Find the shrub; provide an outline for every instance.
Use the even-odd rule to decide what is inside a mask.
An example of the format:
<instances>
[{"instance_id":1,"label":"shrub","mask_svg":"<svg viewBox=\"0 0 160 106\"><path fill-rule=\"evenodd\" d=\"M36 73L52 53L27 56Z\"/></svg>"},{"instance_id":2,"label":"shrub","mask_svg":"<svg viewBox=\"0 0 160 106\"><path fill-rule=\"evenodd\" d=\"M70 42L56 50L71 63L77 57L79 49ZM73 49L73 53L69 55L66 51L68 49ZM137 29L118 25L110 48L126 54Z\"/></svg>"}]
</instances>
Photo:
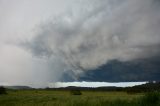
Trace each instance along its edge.
<instances>
[{"instance_id":1,"label":"shrub","mask_svg":"<svg viewBox=\"0 0 160 106\"><path fill-rule=\"evenodd\" d=\"M157 92L152 92L145 94L145 95L142 99L141 101L142 105L142 106L146 106L147 103L147 106L153 106L151 105L155 106L159 106L160 102L160 94Z\"/></svg>"},{"instance_id":2,"label":"shrub","mask_svg":"<svg viewBox=\"0 0 160 106\"><path fill-rule=\"evenodd\" d=\"M71 95L82 95L81 91L79 90L72 90L70 91Z\"/></svg>"},{"instance_id":3,"label":"shrub","mask_svg":"<svg viewBox=\"0 0 160 106\"><path fill-rule=\"evenodd\" d=\"M7 94L6 91L7 90L3 87L0 87L0 94Z\"/></svg>"}]
</instances>

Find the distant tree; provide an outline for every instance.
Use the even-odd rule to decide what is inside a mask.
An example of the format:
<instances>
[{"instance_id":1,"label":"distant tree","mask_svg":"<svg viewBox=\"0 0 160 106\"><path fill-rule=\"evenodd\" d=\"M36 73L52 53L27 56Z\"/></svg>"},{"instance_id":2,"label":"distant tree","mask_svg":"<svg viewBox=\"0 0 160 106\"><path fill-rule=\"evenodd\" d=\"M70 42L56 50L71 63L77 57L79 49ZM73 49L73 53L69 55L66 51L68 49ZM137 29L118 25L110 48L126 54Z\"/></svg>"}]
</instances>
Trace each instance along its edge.
<instances>
[{"instance_id":1,"label":"distant tree","mask_svg":"<svg viewBox=\"0 0 160 106\"><path fill-rule=\"evenodd\" d=\"M6 91L6 89L5 88L1 86L0 89L0 95L3 94L7 94Z\"/></svg>"},{"instance_id":2,"label":"distant tree","mask_svg":"<svg viewBox=\"0 0 160 106\"><path fill-rule=\"evenodd\" d=\"M81 91L79 90L72 90L70 91L71 95L82 95Z\"/></svg>"}]
</instances>

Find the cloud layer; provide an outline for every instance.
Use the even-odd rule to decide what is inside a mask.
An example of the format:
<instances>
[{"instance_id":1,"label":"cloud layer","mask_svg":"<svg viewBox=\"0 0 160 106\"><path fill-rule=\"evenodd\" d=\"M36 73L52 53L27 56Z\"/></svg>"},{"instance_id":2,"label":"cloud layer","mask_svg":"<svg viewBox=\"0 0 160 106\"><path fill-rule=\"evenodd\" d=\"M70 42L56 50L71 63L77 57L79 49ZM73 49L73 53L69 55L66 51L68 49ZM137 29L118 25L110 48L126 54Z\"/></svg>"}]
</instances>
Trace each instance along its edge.
<instances>
[{"instance_id":1,"label":"cloud layer","mask_svg":"<svg viewBox=\"0 0 160 106\"><path fill-rule=\"evenodd\" d=\"M160 29L159 31L160 23L159 4L160 4L158 0L136 0L132 1L124 0L121 1L117 0L100 0L98 1L95 0L91 1L81 2L80 7L74 8L70 11L56 17L52 20L46 23L42 24L38 30L36 37L29 42L25 43L25 45L34 55L47 58L52 58L56 65L60 66L52 70L56 70L61 71L63 66L63 70L72 70L75 74L79 74L82 71L94 69L106 63L111 60L127 61L131 61L137 59L150 58L150 57L159 55L160 51ZM58 68L62 68L59 70Z\"/></svg>"},{"instance_id":2,"label":"cloud layer","mask_svg":"<svg viewBox=\"0 0 160 106\"><path fill-rule=\"evenodd\" d=\"M133 61L141 59L146 59L159 56L160 50L160 16L159 12L160 8L160 4L159 0L93 0L29 0L16 0L12 1L8 0L0 0L0 73L0 84L32 85L36 86L47 85L47 83L61 80L66 81L68 76L76 81L81 76L85 76L89 71L87 70L94 70L108 63L112 60L117 60L123 62ZM63 76L67 73L69 75L65 77Z\"/></svg>"}]
</instances>

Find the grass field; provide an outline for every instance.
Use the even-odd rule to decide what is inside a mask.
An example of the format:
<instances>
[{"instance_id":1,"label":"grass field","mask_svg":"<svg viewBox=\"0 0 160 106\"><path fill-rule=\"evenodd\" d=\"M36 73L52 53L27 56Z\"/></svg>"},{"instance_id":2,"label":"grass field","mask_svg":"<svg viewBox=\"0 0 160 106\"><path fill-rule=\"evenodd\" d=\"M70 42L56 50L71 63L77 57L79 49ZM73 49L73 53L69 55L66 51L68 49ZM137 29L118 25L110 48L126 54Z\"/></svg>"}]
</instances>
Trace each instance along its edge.
<instances>
[{"instance_id":1,"label":"grass field","mask_svg":"<svg viewBox=\"0 0 160 106\"><path fill-rule=\"evenodd\" d=\"M159 96L151 95L152 97L148 96L150 97L143 96L145 95L141 93L137 94L128 94L124 92L109 92L91 91L82 91L82 95L71 95L70 91L60 91L34 90L15 90L13 91L7 91L8 94L6 95L0 95L0 106L152 106L154 102L155 104L154 106L158 105L160 106ZM149 100L152 99L154 100Z\"/></svg>"}]
</instances>

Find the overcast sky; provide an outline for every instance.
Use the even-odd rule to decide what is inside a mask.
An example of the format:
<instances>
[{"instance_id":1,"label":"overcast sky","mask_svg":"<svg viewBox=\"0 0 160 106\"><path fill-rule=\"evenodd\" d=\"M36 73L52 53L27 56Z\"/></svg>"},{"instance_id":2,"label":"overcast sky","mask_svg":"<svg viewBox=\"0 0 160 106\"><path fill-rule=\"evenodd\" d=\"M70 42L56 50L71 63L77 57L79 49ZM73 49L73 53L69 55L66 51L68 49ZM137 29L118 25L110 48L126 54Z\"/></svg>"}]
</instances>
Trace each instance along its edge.
<instances>
[{"instance_id":1,"label":"overcast sky","mask_svg":"<svg viewBox=\"0 0 160 106\"><path fill-rule=\"evenodd\" d=\"M18 44L32 38L37 30L38 30L37 26L44 23L48 20L50 20L61 13L65 12L66 8L70 8L73 4L73 0L67 0L69 1L63 0L0 0L0 83L3 84L29 84L33 85L36 84L38 85L48 81L49 79L47 78L50 73L48 71L48 64L47 62L39 58L34 58L31 53L30 53L26 50L18 46ZM54 76L52 80L53 80L55 76Z\"/></svg>"},{"instance_id":2,"label":"overcast sky","mask_svg":"<svg viewBox=\"0 0 160 106\"><path fill-rule=\"evenodd\" d=\"M70 75L76 80L78 76L85 73L85 71L97 68L111 60L130 61L137 59L149 58L154 56L158 56L160 52L160 19L159 8L160 2L157 0L95 0L0 0L0 84L16 85L21 84L21 85L44 86L51 82L55 82L59 80L64 72L69 72L74 74Z\"/></svg>"}]
</instances>

